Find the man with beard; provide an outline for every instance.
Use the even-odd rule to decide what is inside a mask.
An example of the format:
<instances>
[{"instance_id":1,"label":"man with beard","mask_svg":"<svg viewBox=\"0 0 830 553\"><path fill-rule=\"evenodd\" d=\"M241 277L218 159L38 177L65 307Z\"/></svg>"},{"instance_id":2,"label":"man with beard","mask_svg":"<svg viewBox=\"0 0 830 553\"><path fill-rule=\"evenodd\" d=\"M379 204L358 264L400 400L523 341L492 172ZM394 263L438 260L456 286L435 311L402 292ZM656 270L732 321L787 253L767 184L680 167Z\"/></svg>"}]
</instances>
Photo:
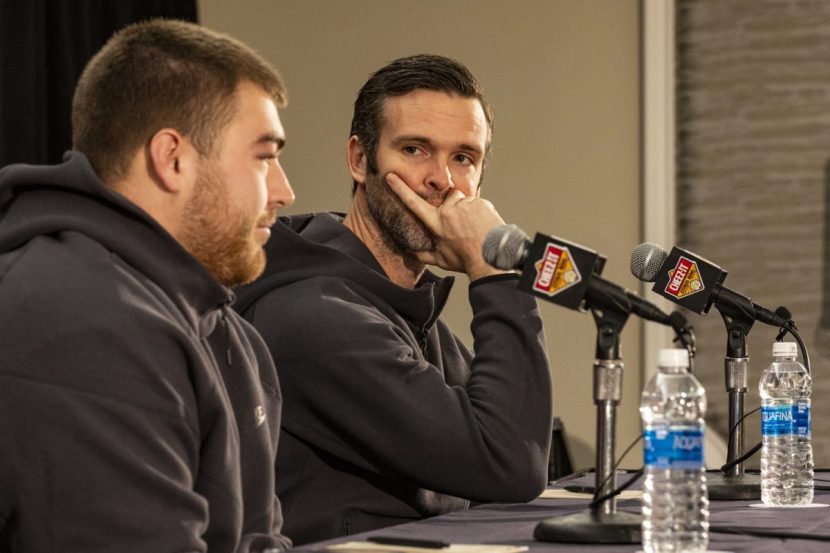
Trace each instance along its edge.
<instances>
[{"instance_id":1,"label":"man with beard","mask_svg":"<svg viewBox=\"0 0 830 553\"><path fill-rule=\"evenodd\" d=\"M290 205L295 198L278 159L286 137L276 109L285 105L285 90L278 73L253 51L232 38L188 23L158 20L130 26L117 33L86 66L73 99L73 150L56 166L11 165L0 171L0 411L0 550L22 552L277 551L291 544L281 533L281 512L273 487L281 398L274 367L263 342L250 325L228 308L233 296L228 287L255 280L265 266L264 248L278 208Z\"/></svg>"},{"instance_id":2,"label":"man with beard","mask_svg":"<svg viewBox=\"0 0 830 553\"><path fill-rule=\"evenodd\" d=\"M490 203L480 197L481 174L491 141L491 114L474 77L460 63L440 56L420 55L396 60L373 74L358 95L346 152L355 190L348 216L325 214L291 217L272 227L276 237L266 246L269 262L262 279L239 290L237 307L262 334L279 367L285 400L280 449L276 465L277 491L284 504L285 531L298 544L354 533L467 508L471 501L526 502L536 497L546 484L552 420L550 378L540 317L533 299L516 288L517 276L486 265L480 251L486 232L503 221ZM454 279L439 278L424 269L428 264L468 275L475 353L470 352L439 318Z\"/></svg>"}]
</instances>

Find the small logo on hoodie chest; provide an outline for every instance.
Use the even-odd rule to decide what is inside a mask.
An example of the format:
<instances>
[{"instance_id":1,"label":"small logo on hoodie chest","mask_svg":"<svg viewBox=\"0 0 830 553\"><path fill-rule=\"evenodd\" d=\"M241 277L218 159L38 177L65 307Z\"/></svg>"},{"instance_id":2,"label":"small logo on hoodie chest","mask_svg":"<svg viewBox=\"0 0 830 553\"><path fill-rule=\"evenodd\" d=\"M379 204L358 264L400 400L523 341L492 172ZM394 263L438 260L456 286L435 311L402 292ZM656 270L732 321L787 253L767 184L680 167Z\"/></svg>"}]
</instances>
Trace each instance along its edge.
<instances>
[{"instance_id":1,"label":"small logo on hoodie chest","mask_svg":"<svg viewBox=\"0 0 830 553\"><path fill-rule=\"evenodd\" d=\"M254 415L255 424L258 428L265 422L266 418L264 407L259 405L254 408Z\"/></svg>"}]
</instances>

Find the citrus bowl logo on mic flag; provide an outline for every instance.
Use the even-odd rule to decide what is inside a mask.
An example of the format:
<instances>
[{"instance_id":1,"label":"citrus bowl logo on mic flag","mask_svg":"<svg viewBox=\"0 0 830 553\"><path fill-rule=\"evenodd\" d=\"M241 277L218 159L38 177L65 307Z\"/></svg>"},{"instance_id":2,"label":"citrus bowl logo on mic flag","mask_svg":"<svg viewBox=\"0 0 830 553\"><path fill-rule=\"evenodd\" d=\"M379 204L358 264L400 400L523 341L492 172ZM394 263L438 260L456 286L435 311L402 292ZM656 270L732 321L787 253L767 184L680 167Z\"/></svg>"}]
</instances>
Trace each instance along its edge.
<instances>
[{"instance_id":1,"label":"citrus bowl logo on mic flag","mask_svg":"<svg viewBox=\"0 0 830 553\"><path fill-rule=\"evenodd\" d=\"M696 262L681 255L674 269L669 271L669 282L665 289L665 292L679 299L704 290L704 285Z\"/></svg>"},{"instance_id":2,"label":"citrus bowl logo on mic flag","mask_svg":"<svg viewBox=\"0 0 830 553\"><path fill-rule=\"evenodd\" d=\"M568 249L549 243L546 247L543 257L534 264L536 271L536 277L533 283L533 290L537 292L552 296L581 281L581 276Z\"/></svg>"}]
</instances>

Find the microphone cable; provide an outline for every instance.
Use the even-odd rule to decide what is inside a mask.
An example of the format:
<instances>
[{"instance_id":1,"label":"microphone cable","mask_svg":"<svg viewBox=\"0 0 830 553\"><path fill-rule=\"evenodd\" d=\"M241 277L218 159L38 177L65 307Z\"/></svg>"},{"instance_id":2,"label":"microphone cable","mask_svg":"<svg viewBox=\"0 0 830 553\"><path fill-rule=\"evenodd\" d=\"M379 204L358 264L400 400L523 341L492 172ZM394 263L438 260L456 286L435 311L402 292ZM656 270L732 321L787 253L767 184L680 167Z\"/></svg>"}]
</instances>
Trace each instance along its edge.
<instances>
[{"instance_id":1,"label":"microphone cable","mask_svg":"<svg viewBox=\"0 0 830 553\"><path fill-rule=\"evenodd\" d=\"M793 531L746 527L713 525L709 525L709 533L731 534L782 539L800 539L816 541L830 541L830 535L819 535L812 533ZM632 478L614 490L597 498L599 491L616 471L619 464L630 450L643 438L642 433L629 445L614 466L610 475L603 480L597 489L589 506L594 511L602 502L618 495L637 481L642 476L644 468L637 470ZM815 486L815 490L830 491L830 486Z\"/></svg>"},{"instance_id":2,"label":"microphone cable","mask_svg":"<svg viewBox=\"0 0 830 553\"><path fill-rule=\"evenodd\" d=\"M594 496L589 506L593 510L604 501L618 495L623 491L630 487L641 478L644 472L644 467L634 471L634 476L627 481L610 492L601 496L598 495L600 491L607 482L616 471L618 466L629 452L645 435L641 433L624 451L614 465L611 472L600 484L594 492ZM693 366L696 349L696 340L693 327L682 318L683 324L678 326L674 324L675 336L672 341L688 351L689 357L689 373L694 375ZM683 315L678 312L674 312L679 315Z\"/></svg>"},{"instance_id":3,"label":"microphone cable","mask_svg":"<svg viewBox=\"0 0 830 553\"><path fill-rule=\"evenodd\" d=\"M761 408L760 406L743 415L730 429L727 444L727 458L731 458L733 453L734 441L734 434L736 429L741 425L745 418L759 411ZM729 462L720 467L720 469L724 474L735 465L742 463L754 455L761 447L763 443L759 442L744 454L740 457Z\"/></svg>"},{"instance_id":4,"label":"microphone cable","mask_svg":"<svg viewBox=\"0 0 830 553\"><path fill-rule=\"evenodd\" d=\"M814 485L814 490L823 491L830 491L830 485L819 485L815 484L815 482L819 482L830 483L830 479L822 478L818 478L814 476ZM813 469L817 472L826 472L828 469Z\"/></svg>"},{"instance_id":5,"label":"microphone cable","mask_svg":"<svg viewBox=\"0 0 830 553\"><path fill-rule=\"evenodd\" d=\"M789 310L784 306L779 306L775 311L776 315L786 320L786 324L781 326L775 340L781 342L787 333L791 334L795 339L798 345L804 360L804 365L808 375L812 376L808 351ZM724 464L720 469L724 474L733 467L746 461L758 452L762 447L762 441L759 442L740 457ZM735 431L745 418L761 409L760 405L759 407L743 415L729 430L727 446L727 458L731 458L733 453Z\"/></svg>"},{"instance_id":6,"label":"microphone cable","mask_svg":"<svg viewBox=\"0 0 830 553\"><path fill-rule=\"evenodd\" d=\"M781 326L778 334L775 340L779 342L783 340L784 336L788 333L794 337L799 346L807 373L811 375L811 368L809 354L805 344L798 331L798 327L793 319L790 311L784 306L780 306L775 310L775 314L786 321L785 325Z\"/></svg>"},{"instance_id":7,"label":"microphone cable","mask_svg":"<svg viewBox=\"0 0 830 553\"><path fill-rule=\"evenodd\" d=\"M591 510L596 509L600 504L606 500L616 496L634 484L643 474L643 468L634 471L634 476L626 482L610 492L600 496L600 492L611 477L614 476L619 465L632 448L643 438L642 432L625 450L620 456L612 468L608 476L599 484L594 492L594 496L589 504Z\"/></svg>"}]
</instances>

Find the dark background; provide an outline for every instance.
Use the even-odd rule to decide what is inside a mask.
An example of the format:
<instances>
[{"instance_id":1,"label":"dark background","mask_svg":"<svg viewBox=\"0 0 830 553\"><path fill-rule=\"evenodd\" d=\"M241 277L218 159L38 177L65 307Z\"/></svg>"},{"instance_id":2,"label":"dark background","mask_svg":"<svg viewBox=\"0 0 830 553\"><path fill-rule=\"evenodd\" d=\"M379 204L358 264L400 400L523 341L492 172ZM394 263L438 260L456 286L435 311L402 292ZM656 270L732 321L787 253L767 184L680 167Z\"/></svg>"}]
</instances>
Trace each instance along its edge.
<instances>
[{"instance_id":1,"label":"dark background","mask_svg":"<svg viewBox=\"0 0 830 553\"><path fill-rule=\"evenodd\" d=\"M13 163L51 164L60 162L65 151L71 148L71 127L70 114L72 97L75 85L85 65L115 31L131 23L156 17L166 17L197 22L196 0L97 0L0 0L0 167Z\"/></svg>"}]
</instances>

